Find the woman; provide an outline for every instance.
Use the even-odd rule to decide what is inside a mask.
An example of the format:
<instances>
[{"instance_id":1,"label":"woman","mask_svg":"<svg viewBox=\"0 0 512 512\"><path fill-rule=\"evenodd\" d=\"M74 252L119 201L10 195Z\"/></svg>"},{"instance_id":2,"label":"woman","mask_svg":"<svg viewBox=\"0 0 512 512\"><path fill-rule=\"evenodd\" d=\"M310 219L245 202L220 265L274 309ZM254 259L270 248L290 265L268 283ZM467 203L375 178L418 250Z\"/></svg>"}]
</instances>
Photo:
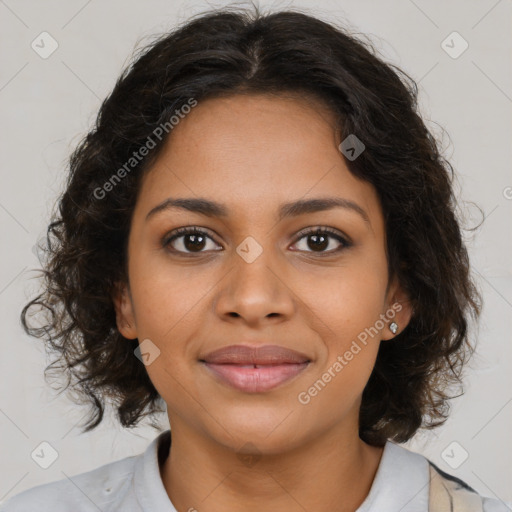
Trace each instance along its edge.
<instances>
[{"instance_id":1,"label":"woman","mask_svg":"<svg viewBox=\"0 0 512 512\"><path fill-rule=\"evenodd\" d=\"M38 510L209 511L446 511L507 510L500 500L484 497L422 456L399 446L422 428L434 428L447 420L448 386L459 383L463 366L474 349L468 338L469 321L480 313L480 297L470 277L468 258L454 210L452 171L417 112L415 83L406 74L377 58L369 45L314 17L291 11L272 14L226 9L201 15L149 46L123 74L99 111L97 124L71 156L69 181L59 203L59 213L50 226L45 292L25 306L21 317L29 334L44 336L85 401L94 405L85 432L101 423L106 400L115 404L120 423L127 428L165 408L171 426L151 443L146 452L73 477L27 490L4 504L4 511ZM37 330L27 325L27 312L38 304L50 312L47 325Z\"/></svg>"}]
</instances>

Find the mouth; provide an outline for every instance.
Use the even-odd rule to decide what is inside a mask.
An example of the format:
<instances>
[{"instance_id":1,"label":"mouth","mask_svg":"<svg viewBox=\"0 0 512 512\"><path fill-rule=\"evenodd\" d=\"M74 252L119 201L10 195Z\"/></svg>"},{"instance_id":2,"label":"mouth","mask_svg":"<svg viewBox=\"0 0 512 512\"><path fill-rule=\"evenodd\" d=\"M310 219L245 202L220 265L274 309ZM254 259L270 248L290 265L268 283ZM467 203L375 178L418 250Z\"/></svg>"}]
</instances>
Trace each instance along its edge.
<instances>
[{"instance_id":1,"label":"mouth","mask_svg":"<svg viewBox=\"0 0 512 512\"><path fill-rule=\"evenodd\" d=\"M262 365L216 364L203 362L204 366L222 381L241 391L252 393L264 392L273 389L296 376L307 368L310 362L298 363L292 363L269 365Z\"/></svg>"},{"instance_id":2,"label":"mouth","mask_svg":"<svg viewBox=\"0 0 512 512\"><path fill-rule=\"evenodd\" d=\"M257 347L251 347L243 345L233 345L208 354L199 360L213 378L240 391L251 393L259 393L269 391L289 381L304 371L312 361L303 354L286 348L274 345L268 345Z\"/></svg>"}]
</instances>

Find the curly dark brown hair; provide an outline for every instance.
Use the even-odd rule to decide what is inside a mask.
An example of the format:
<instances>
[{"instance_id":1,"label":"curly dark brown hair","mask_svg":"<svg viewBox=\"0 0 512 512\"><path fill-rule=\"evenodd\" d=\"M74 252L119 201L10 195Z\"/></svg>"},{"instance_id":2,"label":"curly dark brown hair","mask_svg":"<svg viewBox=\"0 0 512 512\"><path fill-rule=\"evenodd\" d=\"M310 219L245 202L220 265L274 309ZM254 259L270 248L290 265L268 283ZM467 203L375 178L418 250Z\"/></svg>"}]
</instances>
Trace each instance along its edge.
<instances>
[{"instance_id":1,"label":"curly dark brown hair","mask_svg":"<svg viewBox=\"0 0 512 512\"><path fill-rule=\"evenodd\" d=\"M21 320L26 333L46 340L46 349L59 356L47 367L67 376L67 385L78 393L78 403L91 405L84 432L94 429L102 421L106 403L114 404L118 419L124 427L135 427L144 416L154 418L164 405L139 358L133 356L139 341L125 339L118 330L112 297L118 283L127 282L127 243L131 219L143 175L150 169L168 136L156 140L156 147L114 183L113 176L191 97L197 101L234 94L300 93L305 101L322 100L339 121L340 139L355 133L367 148L356 160L346 162L351 173L375 186L385 216L389 277L396 277L409 297L414 311L408 326L391 341L381 344L373 371L362 395L359 435L367 443L382 447L388 439L404 443L420 428L433 428L444 423L448 416L451 385L462 384L462 370L475 348L470 340L469 323L480 316L481 296L472 279L453 189L454 171L422 119L417 105L418 87L414 80L395 66L384 62L370 41L365 41L345 29L296 10L262 14L260 10L229 7L196 15L181 26L155 40L136 53L101 106L96 123L70 156L67 184L55 207L46 237L47 258L40 271L44 277L43 291L23 308ZM29 326L29 309L35 306L44 320L39 327Z\"/></svg>"}]
</instances>

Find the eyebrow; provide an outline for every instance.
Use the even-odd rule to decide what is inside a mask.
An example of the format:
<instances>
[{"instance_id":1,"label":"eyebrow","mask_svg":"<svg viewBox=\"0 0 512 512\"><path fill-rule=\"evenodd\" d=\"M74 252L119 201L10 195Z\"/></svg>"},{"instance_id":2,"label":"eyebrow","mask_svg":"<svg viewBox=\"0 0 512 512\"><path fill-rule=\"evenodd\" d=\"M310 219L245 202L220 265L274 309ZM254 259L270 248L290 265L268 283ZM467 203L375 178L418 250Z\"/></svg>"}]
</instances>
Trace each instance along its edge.
<instances>
[{"instance_id":1,"label":"eyebrow","mask_svg":"<svg viewBox=\"0 0 512 512\"><path fill-rule=\"evenodd\" d=\"M319 197L321 198L303 199L292 202L282 204L279 209L278 218L280 221L286 218L338 208L342 208L350 210L360 215L367 224L371 225L368 215L363 208L356 203L350 200L338 197ZM223 204L203 198L169 198L164 201L153 208L146 216L146 221L158 213L166 211L175 208L182 209L210 217L218 217L225 218L229 216L229 209Z\"/></svg>"}]
</instances>

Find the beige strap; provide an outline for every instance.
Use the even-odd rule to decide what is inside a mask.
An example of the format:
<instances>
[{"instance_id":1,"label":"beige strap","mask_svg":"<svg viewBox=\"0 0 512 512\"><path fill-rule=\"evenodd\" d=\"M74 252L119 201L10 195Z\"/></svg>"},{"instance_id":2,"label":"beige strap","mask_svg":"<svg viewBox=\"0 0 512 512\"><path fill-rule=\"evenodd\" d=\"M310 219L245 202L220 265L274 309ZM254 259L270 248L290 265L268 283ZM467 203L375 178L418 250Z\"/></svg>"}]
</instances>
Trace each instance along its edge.
<instances>
[{"instance_id":1,"label":"beige strap","mask_svg":"<svg viewBox=\"0 0 512 512\"><path fill-rule=\"evenodd\" d=\"M440 473L437 472L433 466L429 464L430 480L429 503L429 512L483 512L483 505L481 496L476 493L466 489L456 482L443 477Z\"/></svg>"}]
</instances>

